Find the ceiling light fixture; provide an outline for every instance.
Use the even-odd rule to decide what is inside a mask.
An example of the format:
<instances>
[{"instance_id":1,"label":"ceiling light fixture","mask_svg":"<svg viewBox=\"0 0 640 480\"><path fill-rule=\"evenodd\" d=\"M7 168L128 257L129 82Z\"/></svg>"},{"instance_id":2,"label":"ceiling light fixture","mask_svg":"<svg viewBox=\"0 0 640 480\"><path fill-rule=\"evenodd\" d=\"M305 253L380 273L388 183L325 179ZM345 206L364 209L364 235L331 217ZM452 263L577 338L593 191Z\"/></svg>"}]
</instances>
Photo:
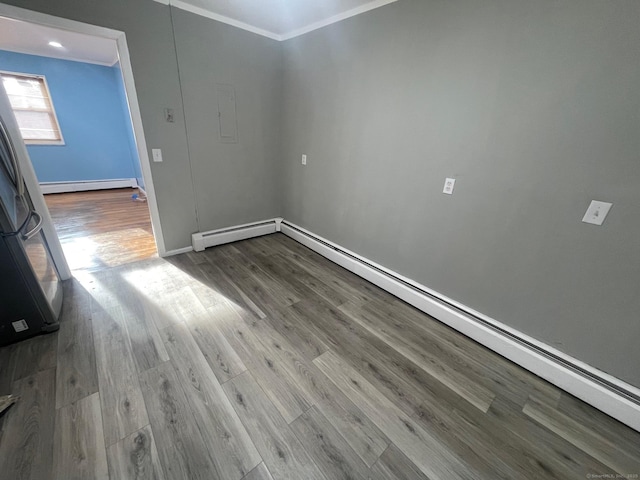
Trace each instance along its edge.
<instances>
[{"instance_id":1,"label":"ceiling light fixture","mask_svg":"<svg viewBox=\"0 0 640 480\"><path fill-rule=\"evenodd\" d=\"M59 42L51 41L48 44L53 47L60 48L64 47Z\"/></svg>"}]
</instances>

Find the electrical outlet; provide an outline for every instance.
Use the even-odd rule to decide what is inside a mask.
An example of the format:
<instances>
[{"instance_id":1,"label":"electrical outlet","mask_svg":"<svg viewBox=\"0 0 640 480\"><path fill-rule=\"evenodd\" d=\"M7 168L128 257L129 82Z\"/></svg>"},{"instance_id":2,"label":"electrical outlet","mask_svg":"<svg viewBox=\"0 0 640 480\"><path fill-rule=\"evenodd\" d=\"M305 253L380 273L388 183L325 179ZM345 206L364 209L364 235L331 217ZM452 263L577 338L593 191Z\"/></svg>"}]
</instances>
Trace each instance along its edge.
<instances>
[{"instance_id":1,"label":"electrical outlet","mask_svg":"<svg viewBox=\"0 0 640 480\"><path fill-rule=\"evenodd\" d=\"M613 204L610 203L598 201L592 201L585 214L581 222L597 225L602 225Z\"/></svg>"},{"instance_id":2,"label":"electrical outlet","mask_svg":"<svg viewBox=\"0 0 640 480\"><path fill-rule=\"evenodd\" d=\"M153 161L156 162L161 162L163 161L161 149L152 149L152 153Z\"/></svg>"},{"instance_id":3,"label":"electrical outlet","mask_svg":"<svg viewBox=\"0 0 640 480\"><path fill-rule=\"evenodd\" d=\"M452 178L446 178L443 190L444 195L445 194L452 195L453 193L456 180Z\"/></svg>"},{"instance_id":4,"label":"electrical outlet","mask_svg":"<svg viewBox=\"0 0 640 480\"><path fill-rule=\"evenodd\" d=\"M302 155L302 159L301 161L302 165L306 165L307 163L307 155L305 154Z\"/></svg>"}]
</instances>

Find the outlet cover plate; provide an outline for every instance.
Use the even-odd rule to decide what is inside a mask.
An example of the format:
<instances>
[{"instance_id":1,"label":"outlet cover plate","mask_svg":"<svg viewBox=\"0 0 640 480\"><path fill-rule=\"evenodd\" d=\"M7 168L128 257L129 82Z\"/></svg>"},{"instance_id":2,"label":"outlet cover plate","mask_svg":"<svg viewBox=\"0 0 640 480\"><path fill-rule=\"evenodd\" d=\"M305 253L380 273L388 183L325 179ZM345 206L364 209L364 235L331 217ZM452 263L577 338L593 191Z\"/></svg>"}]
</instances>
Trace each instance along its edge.
<instances>
[{"instance_id":1,"label":"outlet cover plate","mask_svg":"<svg viewBox=\"0 0 640 480\"><path fill-rule=\"evenodd\" d=\"M454 190L456 180L453 178L446 178L443 190L444 195L445 194L452 195Z\"/></svg>"},{"instance_id":2,"label":"outlet cover plate","mask_svg":"<svg viewBox=\"0 0 640 480\"><path fill-rule=\"evenodd\" d=\"M593 200L595 201L592 201L585 214L581 222L597 225L602 225L613 204L610 203Z\"/></svg>"}]
</instances>

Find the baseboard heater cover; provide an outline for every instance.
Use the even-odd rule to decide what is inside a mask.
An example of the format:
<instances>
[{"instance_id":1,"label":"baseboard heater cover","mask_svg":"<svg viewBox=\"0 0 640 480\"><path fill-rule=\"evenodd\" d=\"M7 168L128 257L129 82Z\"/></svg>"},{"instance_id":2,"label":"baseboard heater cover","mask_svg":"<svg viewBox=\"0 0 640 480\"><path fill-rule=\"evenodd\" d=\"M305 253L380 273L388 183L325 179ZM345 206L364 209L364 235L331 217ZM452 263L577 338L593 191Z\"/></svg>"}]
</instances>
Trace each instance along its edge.
<instances>
[{"instance_id":1,"label":"baseboard heater cover","mask_svg":"<svg viewBox=\"0 0 640 480\"><path fill-rule=\"evenodd\" d=\"M280 226L282 221L281 217L273 219L209 231L192 234L192 245L194 251L199 252L204 250L209 247L220 245L246 239L273 233L280 231Z\"/></svg>"},{"instance_id":2,"label":"baseboard heater cover","mask_svg":"<svg viewBox=\"0 0 640 480\"><path fill-rule=\"evenodd\" d=\"M57 182L44 182L40 183L40 188L43 194L60 193L64 193L84 191L110 189L125 188L138 188L137 180L133 178L128 179L91 180L81 181Z\"/></svg>"},{"instance_id":3,"label":"baseboard heater cover","mask_svg":"<svg viewBox=\"0 0 640 480\"><path fill-rule=\"evenodd\" d=\"M520 332L369 260L284 219L281 223L281 232L339 265L367 280L499 354L636 430L640 432L640 389L610 375Z\"/></svg>"}]
</instances>

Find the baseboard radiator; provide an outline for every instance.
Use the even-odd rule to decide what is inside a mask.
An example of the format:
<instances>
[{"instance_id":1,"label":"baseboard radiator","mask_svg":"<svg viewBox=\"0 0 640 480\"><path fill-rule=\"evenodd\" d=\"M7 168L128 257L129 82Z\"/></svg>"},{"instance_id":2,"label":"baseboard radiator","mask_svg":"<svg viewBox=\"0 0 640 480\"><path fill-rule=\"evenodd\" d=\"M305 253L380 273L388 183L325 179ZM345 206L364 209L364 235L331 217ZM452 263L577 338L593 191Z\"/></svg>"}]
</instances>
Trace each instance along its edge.
<instances>
[{"instance_id":1,"label":"baseboard radiator","mask_svg":"<svg viewBox=\"0 0 640 480\"><path fill-rule=\"evenodd\" d=\"M246 239L273 233L280 231L281 217L268 220L230 227L216 230L192 234L192 243L193 249L197 252L202 251L209 247L220 245Z\"/></svg>"},{"instance_id":2,"label":"baseboard radiator","mask_svg":"<svg viewBox=\"0 0 640 480\"><path fill-rule=\"evenodd\" d=\"M80 181L58 182L40 182L40 188L43 194L62 193L108 189L127 188L138 188L137 180L133 177L128 179L91 180Z\"/></svg>"},{"instance_id":3,"label":"baseboard radiator","mask_svg":"<svg viewBox=\"0 0 640 480\"><path fill-rule=\"evenodd\" d=\"M590 366L547 345L409 279L283 219L280 228L281 232L415 307L560 388L590 404L634 429L640 432L640 389Z\"/></svg>"}]
</instances>

